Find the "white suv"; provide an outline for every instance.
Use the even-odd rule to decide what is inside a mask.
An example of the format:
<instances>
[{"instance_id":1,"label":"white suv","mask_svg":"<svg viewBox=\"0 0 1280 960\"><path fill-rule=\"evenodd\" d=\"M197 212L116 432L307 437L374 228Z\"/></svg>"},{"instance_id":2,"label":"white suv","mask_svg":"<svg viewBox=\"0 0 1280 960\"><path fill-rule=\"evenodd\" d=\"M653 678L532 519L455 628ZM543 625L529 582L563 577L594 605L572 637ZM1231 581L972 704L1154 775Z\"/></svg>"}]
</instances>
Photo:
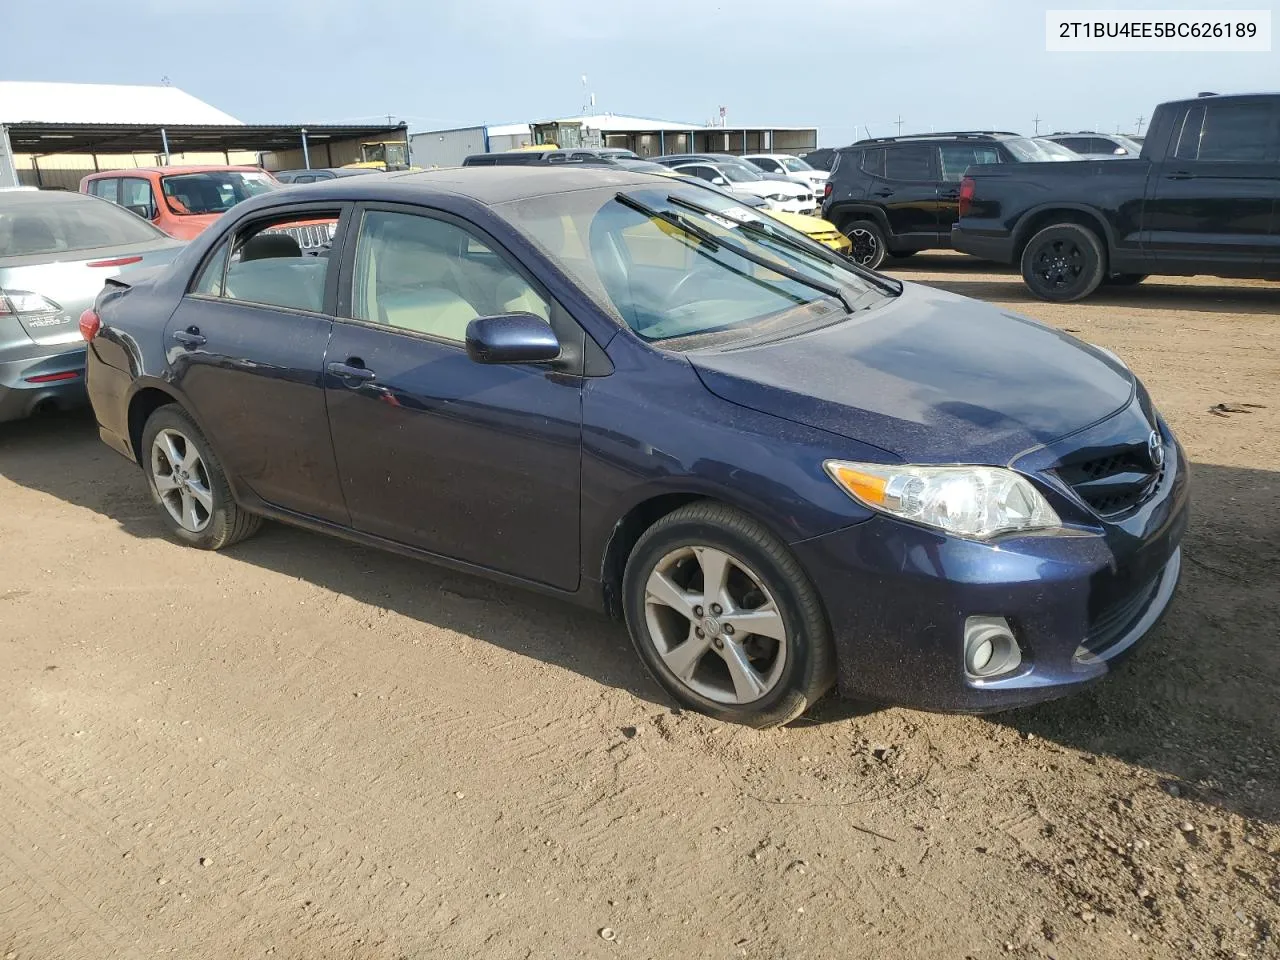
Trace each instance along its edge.
<instances>
[{"instance_id":1,"label":"white suv","mask_svg":"<svg viewBox=\"0 0 1280 960\"><path fill-rule=\"evenodd\" d=\"M803 160L793 155L776 153L747 155L742 158L766 173L783 175L808 186L821 198L828 176L828 172L815 169Z\"/></svg>"},{"instance_id":2,"label":"white suv","mask_svg":"<svg viewBox=\"0 0 1280 960\"><path fill-rule=\"evenodd\" d=\"M816 195L812 189L793 181L751 176L745 165L715 163L710 161L692 161L672 166L673 170L682 174L696 177L714 185L738 193L748 194L765 199L771 209L791 213L812 214L821 203L821 197Z\"/></svg>"}]
</instances>

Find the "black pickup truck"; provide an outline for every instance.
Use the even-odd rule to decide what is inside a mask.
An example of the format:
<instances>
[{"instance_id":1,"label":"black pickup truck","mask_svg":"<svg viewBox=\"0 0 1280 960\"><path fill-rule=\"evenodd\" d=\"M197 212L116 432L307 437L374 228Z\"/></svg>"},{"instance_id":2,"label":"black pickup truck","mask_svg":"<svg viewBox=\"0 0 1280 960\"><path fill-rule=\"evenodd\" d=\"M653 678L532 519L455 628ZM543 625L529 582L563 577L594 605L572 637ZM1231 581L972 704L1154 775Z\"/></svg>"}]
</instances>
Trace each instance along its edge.
<instances>
[{"instance_id":1,"label":"black pickup truck","mask_svg":"<svg viewBox=\"0 0 1280 960\"><path fill-rule=\"evenodd\" d=\"M1074 301L1092 294L1102 283L1134 285L1150 274L1280 278L1280 94L1225 96L1204 94L1195 99L1161 104L1155 111L1139 160L972 166L965 173L959 191L960 217L952 232L953 247L981 258L1018 265L1032 293L1049 301Z\"/></svg>"}]
</instances>

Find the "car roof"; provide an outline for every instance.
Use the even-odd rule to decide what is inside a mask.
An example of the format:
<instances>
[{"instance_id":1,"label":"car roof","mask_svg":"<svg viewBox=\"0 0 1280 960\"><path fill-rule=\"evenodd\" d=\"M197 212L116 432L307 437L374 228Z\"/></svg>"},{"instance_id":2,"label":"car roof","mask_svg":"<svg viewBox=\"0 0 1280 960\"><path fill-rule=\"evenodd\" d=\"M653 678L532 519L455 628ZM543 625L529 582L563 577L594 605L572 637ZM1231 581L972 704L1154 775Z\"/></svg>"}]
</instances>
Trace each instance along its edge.
<instances>
[{"instance_id":1,"label":"car roof","mask_svg":"<svg viewBox=\"0 0 1280 960\"><path fill-rule=\"evenodd\" d=\"M258 167L247 165L231 165L219 164L214 165L153 166L149 167L123 168L97 172L87 175L85 179L95 179L108 176L122 176L144 174L178 175L205 172L235 171L240 172L267 172Z\"/></svg>"},{"instance_id":2,"label":"car roof","mask_svg":"<svg viewBox=\"0 0 1280 960\"><path fill-rule=\"evenodd\" d=\"M0 208L9 209L26 207L31 208L54 204L95 203L110 203L104 199L70 190L33 190L17 189L0 191Z\"/></svg>"},{"instance_id":3,"label":"car roof","mask_svg":"<svg viewBox=\"0 0 1280 960\"><path fill-rule=\"evenodd\" d=\"M916 134L864 139L853 143L853 147L899 143L927 142L938 140L952 141L968 139L991 141L1013 138L1024 138L1023 134L1007 131L951 131L922 134Z\"/></svg>"},{"instance_id":4,"label":"car roof","mask_svg":"<svg viewBox=\"0 0 1280 960\"><path fill-rule=\"evenodd\" d=\"M336 194L348 199L380 199L416 202L442 195L464 196L488 205L516 200L603 187L641 186L660 182L669 187L671 180L656 175L631 171L621 166L583 165L484 166L462 167L416 172L398 172L379 177L341 178L300 185L288 191L290 199L324 198ZM274 191L265 196L280 198L284 193Z\"/></svg>"}]
</instances>

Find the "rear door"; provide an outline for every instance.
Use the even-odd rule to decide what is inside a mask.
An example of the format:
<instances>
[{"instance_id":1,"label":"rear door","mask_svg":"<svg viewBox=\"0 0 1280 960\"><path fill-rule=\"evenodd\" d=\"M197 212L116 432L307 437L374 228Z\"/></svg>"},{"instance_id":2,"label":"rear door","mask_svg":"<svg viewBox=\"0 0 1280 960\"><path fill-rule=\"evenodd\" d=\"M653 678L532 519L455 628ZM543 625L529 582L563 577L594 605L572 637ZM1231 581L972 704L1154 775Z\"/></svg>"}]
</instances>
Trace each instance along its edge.
<instances>
[{"instance_id":1,"label":"rear door","mask_svg":"<svg viewBox=\"0 0 1280 960\"><path fill-rule=\"evenodd\" d=\"M1277 231L1277 209L1280 204L1280 104L1274 99L1206 100L1189 104L1175 120L1166 159L1152 164L1143 216L1145 242L1156 258L1177 270L1213 269L1214 264L1244 266L1280 259L1280 235Z\"/></svg>"},{"instance_id":2,"label":"rear door","mask_svg":"<svg viewBox=\"0 0 1280 960\"><path fill-rule=\"evenodd\" d=\"M885 150L885 173L868 186L868 198L884 209L892 235L907 242L900 245L906 248L937 245L940 235L939 212L939 169L937 148L933 144L917 143L888 144Z\"/></svg>"},{"instance_id":3,"label":"rear door","mask_svg":"<svg viewBox=\"0 0 1280 960\"><path fill-rule=\"evenodd\" d=\"M582 377L571 367L557 364L482 365L470 360L465 348L466 326L477 316L521 311L536 314L551 323L568 355L582 356L585 333L496 242L460 220L413 207L372 203L364 211L345 262L341 316L335 323L325 376L332 439L352 525L358 530L440 555L563 589L575 589L579 579L579 522Z\"/></svg>"},{"instance_id":4,"label":"rear door","mask_svg":"<svg viewBox=\"0 0 1280 960\"><path fill-rule=\"evenodd\" d=\"M286 213L243 221L212 250L166 327L165 340L173 383L181 390L229 473L265 502L284 510L341 524L347 522L329 434L322 375L336 293L337 271L327 255L304 257L295 238L272 230L296 221L335 223L340 237L348 208L336 204L295 206Z\"/></svg>"}]
</instances>

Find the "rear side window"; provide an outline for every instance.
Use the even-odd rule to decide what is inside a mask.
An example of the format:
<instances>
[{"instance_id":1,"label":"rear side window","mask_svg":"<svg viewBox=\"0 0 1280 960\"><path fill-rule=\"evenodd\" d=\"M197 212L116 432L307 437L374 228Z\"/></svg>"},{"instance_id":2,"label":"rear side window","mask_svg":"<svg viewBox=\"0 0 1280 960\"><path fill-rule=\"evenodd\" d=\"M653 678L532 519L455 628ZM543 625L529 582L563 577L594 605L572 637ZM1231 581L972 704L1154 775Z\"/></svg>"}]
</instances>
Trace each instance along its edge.
<instances>
[{"instance_id":1,"label":"rear side window","mask_svg":"<svg viewBox=\"0 0 1280 960\"><path fill-rule=\"evenodd\" d=\"M0 205L0 251L10 256L61 253L150 242L165 236L149 224L118 206L78 194L66 193L51 199L37 194L29 201L24 195L20 201Z\"/></svg>"},{"instance_id":2,"label":"rear side window","mask_svg":"<svg viewBox=\"0 0 1280 960\"><path fill-rule=\"evenodd\" d=\"M225 242L206 263L190 293L256 304L322 313L329 263L327 248L316 247L310 242L317 237L331 238L336 232L340 212L308 212L258 221L238 230L232 242Z\"/></svg>"},{"instance_id":3,"label":"rear side window","mask_svg":"<svg viewBox=\"0 0 1280 960\"><path fill-rule=\"evenodd\" d=\"M1067 138L1058 138L1057 142L1071 150L1081 154L1097 152L1094 148L1092 138L1084 137L1069 137Z\"/></svg>"},{"instance_id":4,"label":"rear side window","mask_svg":"<svg viewBox=\"0 0 1280 960\"><path fill-rule=\"evenodd\" d=\"M881 178L885 177L885 159L886 151L883 147L863 151L861 163L861 169L867 173Z\"/></svg>"},{"instance_id":5,"label":"rear side window","mask_svg":"<svg viewBox=\"0 0 1280 960\"><path fill-rule=\"evenodd\" d=\"M959 143L955 144L944 144L939 146L943 180L959 182L967 168L972 165L1000 163L1000 155L994 147L984 144L974 144Z\"/></svg>"},{"instance_id":6,"label":"rear side window","mask_svg":"<svg viewBox=\"0 0 1280 960\"><path fill-rule=\"evenodd\" d=\"M1209 161L1261 162L1274 157L1274 132L1271 103L1267 101L1246 102L1207 104L1199 140L1198 160Z\"/></svg>"},{"instance_id":7,"label":"rear side window","mask_svg":"<svg viewBox=\"0 0 1280 960\"><path fill-rule=\"evenodd\" d=\"M886 175L888 179L910 181L924 181L936 179L933 162L935 147L923 144L894 145L887 150L886 161Z\"/></svg>"}]
</instances>

